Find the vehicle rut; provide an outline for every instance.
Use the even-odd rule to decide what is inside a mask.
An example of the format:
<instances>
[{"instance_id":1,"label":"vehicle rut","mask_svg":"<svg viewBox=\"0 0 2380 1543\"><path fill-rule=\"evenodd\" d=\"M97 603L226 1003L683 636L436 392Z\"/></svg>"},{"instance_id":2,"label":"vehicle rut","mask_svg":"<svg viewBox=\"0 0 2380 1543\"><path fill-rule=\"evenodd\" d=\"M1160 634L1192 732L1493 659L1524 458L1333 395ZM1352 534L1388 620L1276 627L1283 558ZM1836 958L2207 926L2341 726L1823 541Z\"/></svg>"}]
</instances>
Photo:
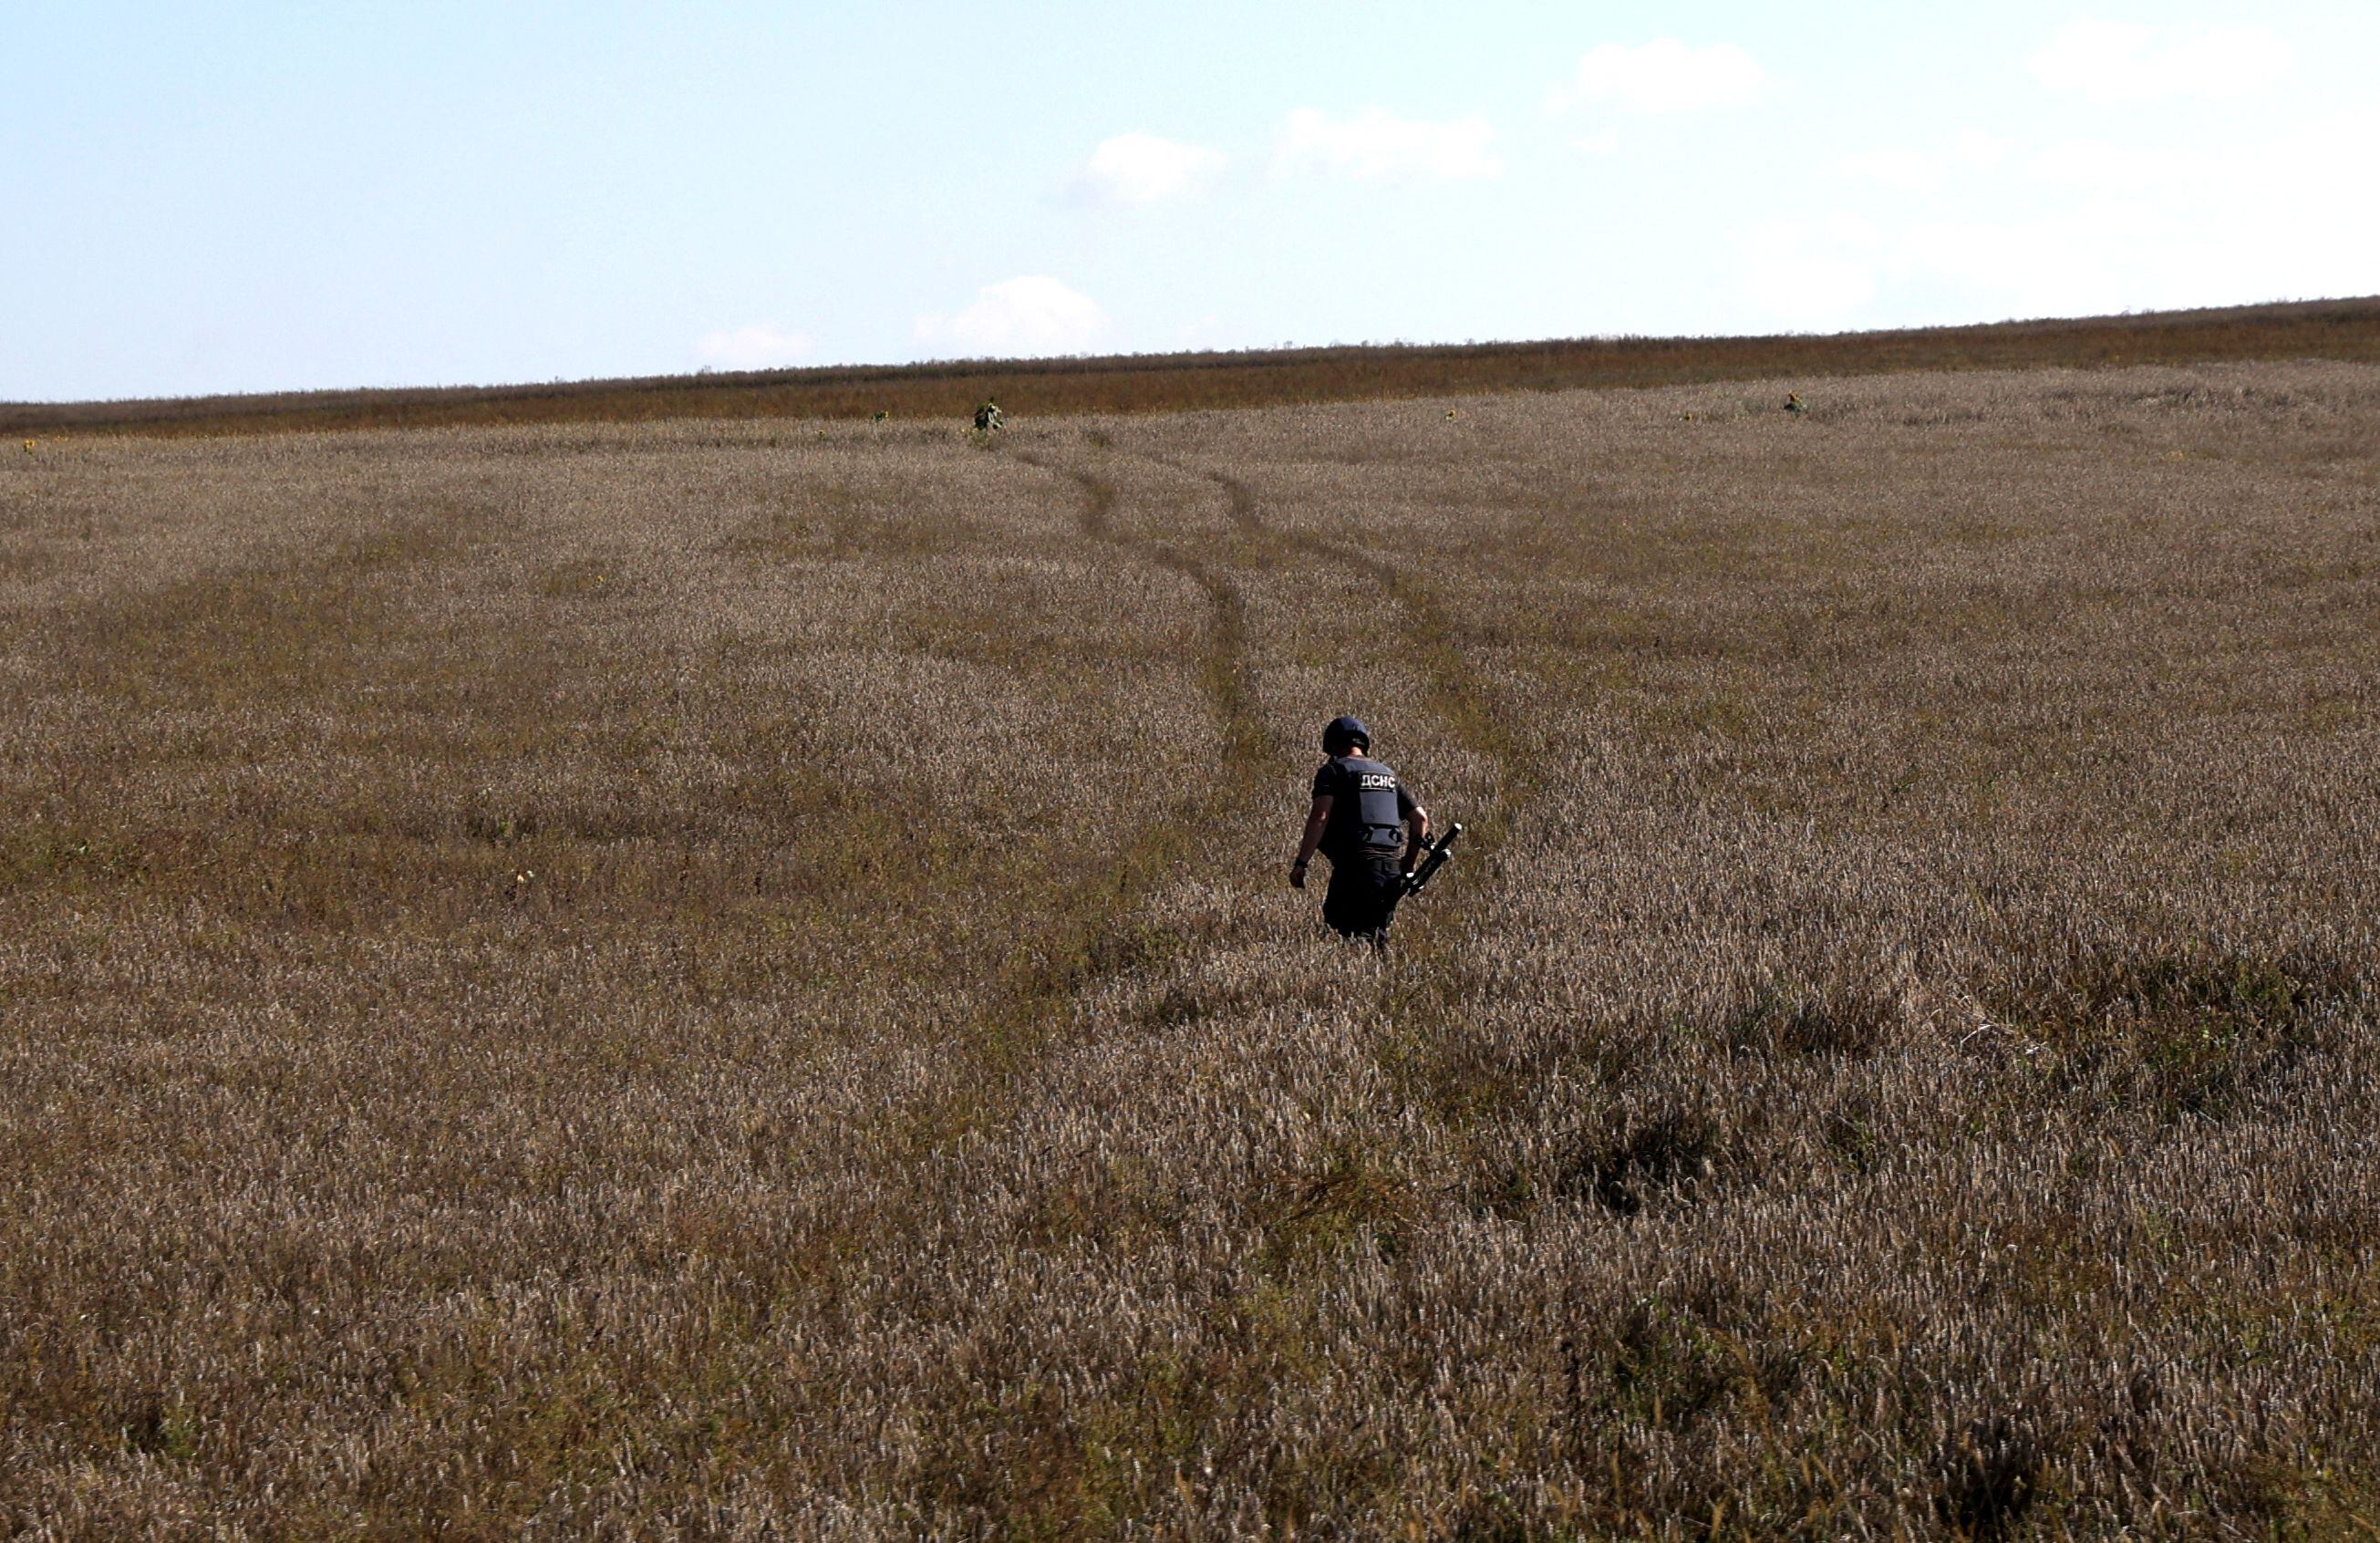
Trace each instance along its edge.
<instances>
[{"instance_id":1,"label":"vehicle rut","mask_svg":"<svg viewBox=\"0 0 2380 1543\"><path fill-rule=\"evenodd\" d=\"M1427 583L1397 565L1352 544L1277 526L1264 519L1255 491L1245 482L1222 471L1162 460L1163 465L1207 480L1221 491L1232 527L1249 543L1342 565L1366 575L1402 614L1405 649L1423 676L1425 704L1463 747L1486 760L1494 770L1495 804L1465 823L1473 856L1484 862L1501 846L1514 813L1535 787L1533 766L1510 726L1512 720L1499 695L1462 651L1459 626Z\"/></svg>"},{"instance_id":2,"label":"vehicle rut","mask_svg":"<svg viewBox=\"0 0 2380 1543\"><path fill-rule=\"evenodd\" d=\"M1220 778L1170 799L1110 861L1066 890L1055 908L1056 925L1045 945L1015 966L1003 995L1007 1007L986 1026L983 1049L992 1064L1009 1072L1030 1062L1065 1014L1067 1005L1087 984L1119 968L1145 965L1165 949L1165 941L1127 926L1126 918L1165 882L1178 881L1196 856L1204 828L1249 814L1278 771L1269 757L1248 677L1247 616L1244 598L1221 567L1169 541L1130 533L1115 518L1123 495L1115 482L1094 470L1021 450L1016 460L1072 482L1080 499L1075 525L1084 536L1191 580L1205 596L1208 611L1196 674L1215 719Z\"/></svg>"}]
</instances>

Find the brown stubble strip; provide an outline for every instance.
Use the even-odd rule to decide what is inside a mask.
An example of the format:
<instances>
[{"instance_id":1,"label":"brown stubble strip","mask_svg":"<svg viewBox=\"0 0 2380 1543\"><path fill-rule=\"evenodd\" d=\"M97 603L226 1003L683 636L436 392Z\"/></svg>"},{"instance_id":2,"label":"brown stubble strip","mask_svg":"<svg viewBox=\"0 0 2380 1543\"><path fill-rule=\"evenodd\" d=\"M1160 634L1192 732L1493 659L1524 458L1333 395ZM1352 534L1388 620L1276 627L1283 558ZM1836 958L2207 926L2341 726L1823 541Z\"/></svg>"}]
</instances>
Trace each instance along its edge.
<instances>
[{"instance_id":1,"label":"brown stubble strip","mask_svg":"<svg viewBox=\"0 0 2380 1543\"><path fill-rule=\"evenodd\" d=\"M0 435L100 433L195 435L385 428L712 419L921 418L958 422L989 395L1026 414L1138 413L1425 397L1460 394L1660 387L1704 382L1843 377L1866 373L2181 364L2223 360L2380 358L2380 300L2360 298L2105 318L2035 321L1829 336L1574 339L1464 346L1361 346L1058 361L943 362L907 367L858 367L540 385L314 393L126 403L0 404Z\"/></svg>"}]
</instances>

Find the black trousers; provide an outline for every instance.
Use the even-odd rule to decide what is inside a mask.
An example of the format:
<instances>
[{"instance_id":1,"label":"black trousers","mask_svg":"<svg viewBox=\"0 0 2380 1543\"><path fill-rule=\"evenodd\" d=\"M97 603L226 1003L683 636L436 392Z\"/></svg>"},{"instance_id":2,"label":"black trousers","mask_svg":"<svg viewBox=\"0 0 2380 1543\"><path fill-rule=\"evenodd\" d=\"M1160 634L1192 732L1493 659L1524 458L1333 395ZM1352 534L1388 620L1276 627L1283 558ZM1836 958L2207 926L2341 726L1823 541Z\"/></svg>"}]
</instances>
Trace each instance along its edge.
<instances>
[{"instance_id":1,"label":"black trousers","mask_svg":"<svg viewBox=\"0 0 2380 1543\"><path fill-rule=\"evenodd\" d=\"M1342 936L1385 942L1395 907L1403 893L1401 854L1359 852L1331 857L1331 875L1322 909L1325 922Z\"/></svg>"}]
</instances>

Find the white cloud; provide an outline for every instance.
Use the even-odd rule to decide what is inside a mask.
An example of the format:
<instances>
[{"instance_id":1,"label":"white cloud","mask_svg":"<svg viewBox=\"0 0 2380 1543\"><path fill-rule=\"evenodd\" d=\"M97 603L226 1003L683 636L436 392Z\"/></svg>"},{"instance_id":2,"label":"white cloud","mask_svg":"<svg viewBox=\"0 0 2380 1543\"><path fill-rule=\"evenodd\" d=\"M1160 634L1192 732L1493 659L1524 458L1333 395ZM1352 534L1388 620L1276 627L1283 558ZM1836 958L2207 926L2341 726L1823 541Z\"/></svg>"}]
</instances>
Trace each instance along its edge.
<instances>
[{"instance_id":1,"label":"white cloud","mask_svg":"<svg viewBox=\"0 0 2380 1543\"><path fill-rule=\"evenodd\" d=\"M1941 174L1935 159L1922 152L1904 149L1882 149L1853 153L1838 160L1835 169L1842 175L1871 181L1902 191L1924 191L1936 186Z\"/></svg>"},{"instance_id":2,"label":"white cloud","mask_svg":"<svg viewBox=\"0 0 2380 1543\"><path fill-rule=\"evenodd\" d=\"M2058 143L2031 157L2024 169L2036 179L2049 184L2112 192L2138 191L2159 186L2190 185L2215 170L2204 156L2183 151L2119 145L2099 140L2078 140Z\"/></svg>"},{"instance_id":3,"label":"white cloud","mask_svg":"<svg viewBox=\"0 0 2380 1543\"><path fill-rule=\"evenodd\" d=\"M1978 169L1987 168L2002 162L2016 146L2013 140L1969 128L1959 134L1954 144L1953 156L1964 165Z\"/></svg>"},{"instance_id":4,"label":"white cloud","mask_svg":"<svg viewBox=\"0 0 2380 1543\"><path fill-rule=\"evenodd\" d=\"M2015 147L2013 140L1969 128L1957 135L1947 151L1938 153L1901 147L1875 149L1852 153L1836 160L1832 168L1839 175L1873 182L1901 191L1919 192L1934 189L1954 173L1985 171L2001 164Z\"/></svg>"},{"instance_id":5,"label":"white cloud","mask_svg":"<svg viewBox=\"0 0 2380 1543\"><path fill-rule=\"evenodd\" d=\"M1740 249L1744 290L1770 322L1795 328L1813 329L1845 326L1876 293L1883 237L1871 224L1854 215L1839 212L1816 223L1774 223L1747 231Z\"/></svg>"},{"instance_id":6,"label":"white cloud","mask_svg":"<svg viewBox=\"0 0 2380 1543\"><path fill-rule=\"evenodd\" d=\"M1401 119L1373 107L1346 119L1335 119L1314 108L1293 111L1277 139L1273 164L1276 174L1318 169L1367 181L1403 179L1477 180L1500 176L1504 166L1489 149L1494 130L1484 118L1473 117L1443 122Z\"/></svg>"},{"instance_id":7,"label":"white cloud","mask_svg":"<svg viewBox=\"0 0 2380 1543\"><path fill-rule=\"evenodd\" d=\"M1767 73L1746 51L1730 43L1696 50L1675 39L1659 39L1638 47L1606 43L1589 51L1580 60L1573 83L1557 98L1562 103L1584 102L1609 103L1637 113L1673 113L1739 104L1757 99L1767 83Z\"/></svg>"},{"instance_id":8,"label":"white cloud","mask_svg":"<svg viewBox=\"0 0 2380 1543\"><path fill-rule=\"evenodd\" d=\"M2056 147L2026 162L2023 172L2071 193L2067 206L1998 220L1971 218L1913 225L1894 241L1889 266L1900 273L1949 281L1971 293L1973 304L2003 315L2068 314L2358 294L2371 289L2371 251L2380 250L2380 203L2335 196L2366 172L2363 148L2380 139L2380 112L2366 110L2310 120L2277 137L2201 152L2078 141Z\"/></svg>"},{"instance_id":9,"label":"white cloud","mask_svg":"<svg viewBox=\"0 0 2380 1543\"><path fill-rule=\"evenodd\" d=\"M2338 189L2368 180L2368 146L2380 142L2380 107L2311 116L2279 132L2192 147L2144 129L2133 140L2077 139L2020 149L2003 139L1961 137L1912 157L1897 151L1847 158L1837 170L1893 176L1935 176L1948 195L1915 203L1876 199L1868 212L1894 211L1873 226L1850 217L1775 224L1744 233L1734 295L1754 324L1821 327L1961 314L1975 319L2070 315L2365 294L2373 288L2371 253L2380 250L2380 200L2338 198Z\"/></svg>"},{"instance_id":10,"label":"white cloud","mask_svg":"<svg viewBox=\"0 0 2380 1543\"><path fill-rule=\"evenodd\" d=\"M704 334L695 344L696 358L707 366L733 370L755 370L787 367L798 364L810 354L814 344L809 334L771 322Z\"/></svg>"},{"instance_id":11,"label":"white cloud","mask_svg":"<svg viewBox=\"0 0 2380 1543\"><path fill-rule=\"evenodd\" d=\"M922 314L916 319L914 333L918 342L963 357L1028 357L1079 353L1092 348L1107 334L1109 323L1103 310L1095 300L1052 277L1027 274L983 287L974 301L953 315Z\"/></svg>"},{"instance_id":12,"label":"white cloud","mask_svg":"<svg viewBox=\"0 0 2380 1543\"><path fill-rule=\"evenodd\" d=\"M2001 315L2016 317L2103 313L2124 310L2251 298L2207 288L2177 288L2169 274L2171 265L2158 250L2162 223L2153 212L2134 204L2095 200L2089 206L2047 214L2003 220L1961 219L1923 223L1909 229L1894 243L1893 264L1901 271L1962 286Z\"/></svg>"},{"instance_id":13,"label":"white cloud","mask_svg":"<svg viewBox=\"0 0 2380 1543\"><path fill-rule=\"evenodd\" d=\"M2069 23L2026 61L2035 78L2052 89L2077 91L2097 102L2119 102L2173 96L2223 96L2241 94L2273 83L2289 68L2293 55L2289 45L2269 30L2262 27L2160 28L2082 18Z\"/></svg>"},{"instance_id":14,"label":"white cloud","mask_svg":"<svg viewBox=\"0 0 2380 1543\"><path fill-rule=\"evenodd\" d=\"M1197 192L1222 169L1226 158L1212 149L1135 131L1110 138L1099 144L1069 180L1069 192L1083 201L1112 205L1148 204Z\"/></svg>"},{"instance_id":15,"label":"white cloud","mask_svg":"<svg viewBox=\"0 0 2380 1543\"><path fill-rule=\"evenodd\" d=\"M1576 137L1570 141L1572 149L1581 154L1592 156L1609 156L1618 152L1621 142L1617 129L1606 129L1601 131Z\"/></svg>"}]
</instances>

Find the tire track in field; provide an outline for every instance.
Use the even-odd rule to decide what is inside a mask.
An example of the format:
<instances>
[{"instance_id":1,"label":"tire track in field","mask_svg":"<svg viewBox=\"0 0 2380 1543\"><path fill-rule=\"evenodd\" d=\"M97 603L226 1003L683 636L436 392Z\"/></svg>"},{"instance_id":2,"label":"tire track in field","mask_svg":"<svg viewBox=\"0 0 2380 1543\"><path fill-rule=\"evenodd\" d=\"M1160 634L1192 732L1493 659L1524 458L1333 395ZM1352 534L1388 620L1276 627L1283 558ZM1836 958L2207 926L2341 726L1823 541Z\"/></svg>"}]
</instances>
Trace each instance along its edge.
<instances>
[{"instance_id":1,"label":"tire track in field","mask_svg":"<svg viewBox=\"0 0 2380 1543\"><path fill-rule=\"evenodd\" d=\"M1466 812L1464 857L1491 885L1503 870L1499 860L1520 811L1535 795L1540 773L1517 736L1510 706L1462 650L1460 626L1429 586L1408 569L1355 545L1267 521L1255 491L1243 480L1195 465L1176 468L1205 479L1221 490L1231 525L1239 537L1268 559L1286 553L1353 568L1371 579L1402 617L1403 655L1419 667L1424 709L1443 723L1458 745L1486 761L1492 778L1486 808ZM1462 989L1458 973L1448 968L1464 945L1459 927L1424 925L1400 951L1406 962L1423 966L1381 978L1378 997L1380 1039L1369 1054L1390 1082L1431 1125L1460 1144L1470 1117L1441 1088L1463 1084L1467 1075L1442 1047L1461 1039ZM1434 919L1451 920L1458 913L1440 911Z\"/></svg>"},{"instance_id":2,"label":"tire track in field","mask_svg":"<svg viewBox=\"0 0 2380 1543\"><path fill-rule=\"evenodd\" d=\"M1114 484L1089 472L1034 461L1074 480L1086 496L1081 528L1089 535L1190 579L1206 594L1209 607L1208 641L1200 657L1200 684L1217 718L1227 791L1235 804L1254 801L1268 758L1255 704L1247 681L1246 610L1243 595L1218 567L1171 543L1117 533L1112 518L1119 493Z\"/></svg>"},{"instance_id":3,"label":"tire track in field","mask_svg":"<svg viewBox=\"0 0 2380 1543\"><path fill-rule=\"evenodd\" d=\"M1187 578L1203 591L1208 602L1208 639L1199 660L1199 683L1217 718L1227 795L1233 804L1255 801L1269 757L1247 677L1246 611L1244 597L1220 568L1170 542L1118 531L1113 516L1121 496L1115 483L1089 471L1022 452L1018 458L1073 481L1084 497L1078 523L1084 534Z\"/></svg>"},{"instance_id":4,"label":"tire track in field","mask_svg":"<svg viewBox=\"0 0 2380 1543\"><path fill-rule=\"evenodd\" d=\"M1159 463L1208 480L1222 491L1231 524L1243 538L1262 548L1293 552L1354 568L1371 578L1403 616L1403 651L1418 665L1424 681L1424 707L1446 724L1458 744L1488 762L1494 774L1494 803L1487 812L1464 822L1471 854L1483 863L1501 846L1514 811L1535 789L1536 772L1512 728L1512 716L1460 648L1460 627L1430 588L1409 570L1353 544L1272 524L1264 519L1255 491L1244 480L1213 469L1159 459Z\"/></svg>"},{"instance_id":5,"label":"tire track in field","mask_svg":"<svg viewBox=\"0 0 2380 1543\"><path fill-rule=\"evenodd\" d=\"M403 606L393 582L407 571L434 564L460 547L489 517L480 505L443 497L405 516L390 516L321 551L290 543L249 562L70 600L42 617L42 634L54 651L79 655L78 674L92 689L138 705L153 697L208 700L223 711L255 703L288 704L330 691L373 668L367 651L402 617Z\"/></svg>"},{"instance_id":6,"label":"tire track in field","mask_svg":"<svg viewBox=\"0 0 2380 1543\"><path fill-rule=\"evenodd\" d=\"M1113 859L1063 890L1051 908L1055 925L1046 946L1010 976L1003 1010L989 1021L983 1051L997 1068L1014 1070L1035 1055L1065 1005L1089 982L1121 969L1144 966L1168 950L1168 940L1127 925L1126 917L1167 881L1176 881L1196 856L1205 826L1246 814L1274 774L1247 678L1246 610L1243 596L1220 567L1174 544L1121 529L1115 515L1123 495L1112 480L1044 455L1018 450L1016 460L1066 480L1080 496L1076 526L1086 538L1189 579L1205 596L1208 614L1196 668L1200 687L1215 717L1221 773L1219 786L1210 784L1170 800L1160 819L1146 821Z\"/></svg>"}]
</instances>

